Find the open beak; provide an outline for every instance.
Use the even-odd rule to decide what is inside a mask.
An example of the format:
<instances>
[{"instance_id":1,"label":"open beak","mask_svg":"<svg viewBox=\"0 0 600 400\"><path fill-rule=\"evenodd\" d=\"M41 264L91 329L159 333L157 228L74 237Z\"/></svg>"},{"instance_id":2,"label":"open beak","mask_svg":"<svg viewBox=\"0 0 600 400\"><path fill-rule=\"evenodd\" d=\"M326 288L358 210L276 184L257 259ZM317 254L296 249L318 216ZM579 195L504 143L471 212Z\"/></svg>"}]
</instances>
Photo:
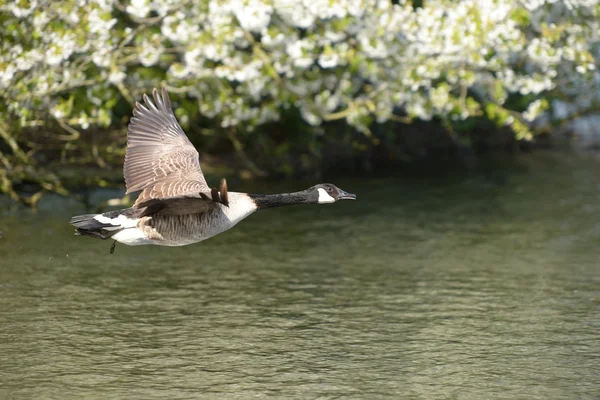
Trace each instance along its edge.
<instances>
[{"instance_id":1,"label":"open beak","mask_svg":"<svg viewBox=\"0 0 600 400\"><path fill-rule=\"evenodd\" d=\"M340 194L339 192L338 200L342 200L347 199L356 200L356 195L351 193L346 192L340 189Z\"/></svg>"}]
</instances>

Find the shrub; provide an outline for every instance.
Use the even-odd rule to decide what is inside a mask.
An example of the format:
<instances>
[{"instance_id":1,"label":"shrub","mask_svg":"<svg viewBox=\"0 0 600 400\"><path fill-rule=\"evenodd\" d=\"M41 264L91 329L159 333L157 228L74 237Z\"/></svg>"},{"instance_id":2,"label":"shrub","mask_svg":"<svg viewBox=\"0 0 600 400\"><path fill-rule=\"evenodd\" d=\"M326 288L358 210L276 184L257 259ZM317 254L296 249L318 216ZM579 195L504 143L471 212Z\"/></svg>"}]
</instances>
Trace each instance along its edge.
<instances>
[{"instance_id":1,"label":"shrub","mask_svg":"<svg viewBox=\"0 0 600 400\"><path fill-rule=\"evenodd\" d=\"M2 29L0 66L0 133L7 151L0 159L1 190L15 194L11 184L27 178L47 183L47 190L60 190L60 183L51 175L30 173L37 169L34 153L41 145L37 138L24 139L23 129L35 127L50 129L52 140L63 143L63 153L73 154L81 132L94 127L124 126L123 100L131 106L146 91L166 83L181 108L177 113L184 126L200 118L219 131L255 135L256 127L279 120L296 109L303 122L316 127L328 121L341 120L368 136L374 124L389 121L407 122L437 118L450 124L474 117L482 117L513 130L518 138L531 139L530 122L548 107L551 97L576 98L583 108L595 107L600 79L594 69L599 50L600 6L596 0L427 0L419 4L408 1L359 0L225 0L218 1L134 0L127 4L112 0L18 0L0 5ZM31 164L30 172L20 168L24 164ZM315 135L319 130L305 130L307 135Z\"/></svg>"}]
</instances>

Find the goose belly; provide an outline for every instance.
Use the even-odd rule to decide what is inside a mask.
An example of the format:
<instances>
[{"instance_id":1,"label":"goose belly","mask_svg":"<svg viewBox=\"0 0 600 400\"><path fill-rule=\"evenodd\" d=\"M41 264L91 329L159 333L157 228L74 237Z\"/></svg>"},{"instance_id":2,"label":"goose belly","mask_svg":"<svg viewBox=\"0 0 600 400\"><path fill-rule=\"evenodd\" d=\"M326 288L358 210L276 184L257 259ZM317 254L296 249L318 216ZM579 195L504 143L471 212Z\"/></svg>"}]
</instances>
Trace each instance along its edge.
<instances>
[{"instance_id":1,"label":"goose belly","mask_svg":"<svg viewBox=\"0 0 600 400\"><path fill-rule=\"evenodd\" d=\"M111 237L113 239L124 244L132 246L143 245L160 244L153 240L147 238L145 232L139 228L135 227L136 228L127 228L120 231Z\"/></svg>"},{"instance_id":2,"label":"goose belly","mask_svg":"<svg viewBox=\"0 0 600 400\"><path fill-rule=\"evenodd\" d=\"M158 215L150 217L143 225L140 230L144 237L152 241L152 244L166 246L182 246L199 242L221 233L233 227L237 221L230 221L223 213L217 212L203 214L173 215Z\"/></svg>"}]
</instances>

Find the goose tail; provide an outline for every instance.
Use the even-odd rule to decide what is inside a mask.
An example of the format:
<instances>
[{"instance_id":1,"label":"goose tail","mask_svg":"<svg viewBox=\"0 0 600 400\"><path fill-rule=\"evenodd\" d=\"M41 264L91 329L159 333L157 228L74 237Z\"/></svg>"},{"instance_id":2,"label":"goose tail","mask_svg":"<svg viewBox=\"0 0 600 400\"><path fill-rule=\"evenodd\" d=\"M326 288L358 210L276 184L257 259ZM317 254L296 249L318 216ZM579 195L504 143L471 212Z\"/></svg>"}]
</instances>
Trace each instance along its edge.
<instances>
[{"instance_id":1,"label":"goose tail","mask_svg":"<svg viewBox=\"0 0 600 400\"><path fill-rule=\"evenodd\" d=\"M100 214L85 214L71 217L70 224L76 227L75 236L89 236L105 240L110 238L124 229L135 227L138 219L134 217L133 209L128 209L118 210Z\"/></svg>"}]
</instances>

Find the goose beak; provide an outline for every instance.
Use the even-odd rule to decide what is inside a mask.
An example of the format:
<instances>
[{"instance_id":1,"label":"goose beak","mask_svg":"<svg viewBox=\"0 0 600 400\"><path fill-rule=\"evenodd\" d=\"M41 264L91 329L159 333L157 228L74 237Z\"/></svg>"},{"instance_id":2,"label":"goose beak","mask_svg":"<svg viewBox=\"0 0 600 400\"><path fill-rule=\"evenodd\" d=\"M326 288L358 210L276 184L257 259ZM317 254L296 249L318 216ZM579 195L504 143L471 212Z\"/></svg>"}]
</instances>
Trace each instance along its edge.
<instances>
[{"instance_id":1,"label":"goose beak","mask_svg":"<svg viewBox=\"0 0 600 400\"><path fill-rule=\"evenodd\" d=\"M338 200L342 200L347 199L356 200L356 195L351 193L346 192L340 189L340 194L339 192Z\"/></svg>"}]
</instances>

